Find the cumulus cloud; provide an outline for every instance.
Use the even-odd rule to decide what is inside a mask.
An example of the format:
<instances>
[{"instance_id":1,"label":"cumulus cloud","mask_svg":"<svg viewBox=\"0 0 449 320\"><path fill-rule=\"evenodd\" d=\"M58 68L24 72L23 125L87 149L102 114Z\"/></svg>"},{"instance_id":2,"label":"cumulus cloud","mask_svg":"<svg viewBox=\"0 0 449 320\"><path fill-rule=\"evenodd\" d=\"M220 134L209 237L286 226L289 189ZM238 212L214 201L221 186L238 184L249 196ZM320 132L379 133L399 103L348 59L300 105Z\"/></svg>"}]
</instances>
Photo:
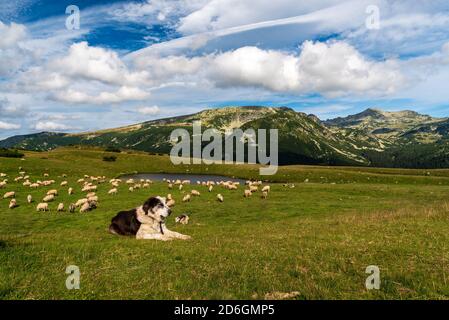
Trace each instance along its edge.
<instances>
[{"instance_id":1,"label":"cumulus cloud","mask_svg":"<svg viewBox=\"0 0 449 320\"><path fill-rule=\"evenodd\" d=\"M3 130L16 130L21 128L21 126L17 124L9 123L2 121L0 121L0 129Z\"/></svg>"},{"instance_id":2,"label":"cumulus cloud","mask_svg":"<svg viewBox=\"0 0 449 320\"><path fill-rule=\"evenodd\" d=\"M256 87L271 91L299 94L315 93L330 96L338 96L350 94L391 94L404 85L405 79L402 74L398 62L394 60L375 61L365 57L352 46L342 41L320 42L306 41L296 53L286 52L278 50L264 50L257 47L249 46L230 51L198 57L175 56L159 57L141 55L135 61L138 68L145 68L152 77L153 82L158 78L165 80L169 78L177 80L196 81L200 83L205 81L219 88Z\"/></svg>"},{"instance_id":3,"label":"cumulus cloud","mask_svg":"<svg viewBox=\"0 0 449 320\"><path fill-rule=\"evenodd\" d=\"M94 80L117 85L133 85L141 83L147 79L148 75L145 71L137 72L130 72L126 66L119 57L117 53L113 51L98 47L91 47L85 42L81 42L72 45L69 50L68 54L64 57L51 62L51 67L55 72L58 71L62 74L73 79L79 78L89 80Z\"/></svg>"},{"instance_id":4,"label":"cumulus cloud","mask_svg":"<svg viewBox=\"0 0 449 320\"><path fill-rule=\"evenodd\" d=\"M35 130L46 131L61 131L73 129L73 127L68 126L64 124L52 121L40 121L36 123L34 127Z\"/></svg>"},{"instance_id":5,"label":"cumulus cloud","mask_svg":"<svg viewBox=\"0 0 449 320\"><path fill-rule=\"evenodd\" d=\"M157 106L154 106L150 107L141 107L136 110L141 114L146 115L156 115L160 113L160 108Z\"/></svg>"}]
</instances>

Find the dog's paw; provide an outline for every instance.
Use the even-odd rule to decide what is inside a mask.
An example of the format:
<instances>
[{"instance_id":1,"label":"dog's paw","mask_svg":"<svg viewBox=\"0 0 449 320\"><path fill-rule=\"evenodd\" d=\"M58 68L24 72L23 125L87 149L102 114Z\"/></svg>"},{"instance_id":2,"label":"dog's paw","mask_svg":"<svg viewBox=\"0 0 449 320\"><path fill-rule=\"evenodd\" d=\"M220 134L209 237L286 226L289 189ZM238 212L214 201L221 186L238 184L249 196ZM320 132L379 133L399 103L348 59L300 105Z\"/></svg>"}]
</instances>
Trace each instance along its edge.
<instances>
[{"instance_id":1,"label":"dog's paw","mask_svg":"<svg viewBox=\"0 0 449 320\"><path fill-rule=\"evenodd\" d=\"M181 239L184 240L191 240L192 238L192 237L187 235L183 235Z\"/></svg>"}]
</instances>

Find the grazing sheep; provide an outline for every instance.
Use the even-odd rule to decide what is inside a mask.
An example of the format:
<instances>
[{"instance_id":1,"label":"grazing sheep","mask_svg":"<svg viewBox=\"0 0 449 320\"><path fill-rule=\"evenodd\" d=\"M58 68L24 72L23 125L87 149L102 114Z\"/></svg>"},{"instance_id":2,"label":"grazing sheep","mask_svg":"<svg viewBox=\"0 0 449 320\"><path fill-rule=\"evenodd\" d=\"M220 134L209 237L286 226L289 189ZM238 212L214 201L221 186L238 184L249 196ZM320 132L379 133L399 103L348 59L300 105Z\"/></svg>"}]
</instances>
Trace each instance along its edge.
<instances>
[{"instance_id":1,"label":"grazing sheep","mask_svg":"<svg viewBox=\"0 0 449 320\"><path fill-rule=\"evenodd\" d=\"M126 182L126 184L134 184L134 179L128 179Z\"/></svg>"},{"instance_id":2,"label":"grazing sheep","mask_svg":"<svg viewBox=\"0 0 449 320\"><path fill-rule=\"evenodd\" d=\"M261 191L264 192L270 192L271 189L270 186L266 185L268 186L264 186Z\"/></svg>"},{"instance_id":3,"label":"grazing sheep","mask_svg":"<svg viewBox=\"0 0 449 320\"><path fill-rule=\"evenodd\" d=\"M15 197L15 193L13 190L12 192L8 192L4 194L3 198L5 199L9 198L13 198Z\"/></svg>"},{"instance_id":4,"label":"grazing sheep","mask_svg":"<svg viewBox=\"0 0 449 320\"><path fill-rule=\"evenodd\" d=\"M9 204L9 209L13 209L13 208L17 207L17 203L16 199L11 199L10 203Z\"/></svg>"},{"instance_id":5,"label":"grazing sheep","mask_svg":"<svg viewBox=\"0 0 449 320\"><path fill-rule=\"evenodd\" d=\"M88 197L88 202L98 202L98 196L90 196L92 197Z\"/></svg>"},{"instance_id":6,"label":"grazing sheep","mask_svg":"<svg viewBox=\"0 0 449 320\"><path fill-rule=\"evenodd\" d=\"M74 191L72 187L71 186L68 190L68 195L73 195Z\"/></svg>"},{"instance_id":7,"label":"grazing sheep","mask_svg":"<svg viewBox=\"0 0 449 320\"><path fill-rule=\"evenodd\" d=\"M191 196L188 194L184 196L182 201L185 202L189 202L191 200Z\"/></svg>"},{"instance_id":8,"label":"grazing sheep","mask_svg":"<svg viewBox=\"0 0 449 320\"><path fill-rule=\"evenodd\" d=\"M49 177L49 174L48 173L44 173L43 177L44 176L45 177Z\"/></svg>"},{"instance_id":9,"label":"grazing sheep","mask_svg":"<svg viewBox=\"0 0 449 320\"><path fill-rule=\"evenodd\" d=\"M96 194L95 192L91 192L87 194L86 197L87 198L93 197L97 195Z\"/></svg>"},{"instance_id":10,"label":"grazing sheep","mask_svg":"<svg viewBox=\"0 0 449 320\"><path fill-rule=\"evenodd\" d=\"M180 192L183 188L183 185L181 183L179 186L179 190Z\"/></svg>"},{"instance_id":11,"label":"grazing sheep","mask_svg":"<svg viewBox=\"0 0 449 320\"><path fill-rule=\"evenodd\" d=\"M148 183L144 183L143 186L143 188L149 188L150 186L150 184Z\"/></svg>"},{"instance_id":12,"label":"grazing sheep","mask_svg":"<svg viewBox=\"0 0 449 320\"><path fill-rule=\"evenodd\" d=\"M168 194L166 198L168 200L172 200L173 198L172 199L172 194Z\"/></svg>"},{"instance_id":13,"label":"grazing sheep","mask_svg":"<svg viewBox=\"0 0 449 320\"><path fill-rule=\"evenodd\" d=\"M251 196L252 194L251 190L246 190L248 189L244 190L244 197L247 198Z\"/></svg>"},{"instance_id":14,"label":"grazing sheep","mask_svg":"<svg viewBox=\"0 0 449 320\"><path fill-rule=\"evenodd\" d=\"M7 183L3 181L4 182L0 182L0 189L4 187L4 185L5 187Z\"/></svg>"},{"instance_id":15,"label":"grazing sheep","mask_svg":"<svg viewBox=\"0 0 449 320\"><path fill-rule=\"evenodd\" d=\"M249 190L253 193L258 191L258 186L250 186L250 189Z\"/></svg>"},{"instance_id":16,"label":"grazing sheep","mask_svg":"<svg viewBox=\"0 0 449 320\"><path fill-rule=\"evenodd\" d=\"M173 207L175 204L175 200L171 199L167 201L166 205L169 207Z\"/></svg>"},{"instance_id":17,"label":"grazing sheep","mask_svg":"<svg viewBox=\"0 0 449 320\"><path fill-rule=\"evenodd\" d=\"M27 182L26 180L23 184L23 186L27 187L31 185L31 182L27 180Z\"/></svg>"},{"instance_id":18,"label":"grazing sheep","mask_svg":"<svg viewBox=\"0 0 449 320\"><path fill-rule=\"evenodd\" d=\"M51 194L52 195L48 195L43 198L43 202L52 202L55 198L55 196Z\"/></svg>"},{"instance_id":19,"label":"grazing sheep","mask_svg":"<svg viewBox=\"0 0 449 320\"><path fill-rule=\"evenodd\" d=\"M82 192L88 192L95 191L97 190L97 186L95 185L91 185L87 184L89 185L84 186L82 190Z\"/></svg>"},{"instance_id":20,"label":"grazing sheep","mask_svg":"<svg viewBox=\"0 0 449 320\"><path fill-rule=\"evenodd\" d=\"M116 195L118 193L118 189L116 188L114 188L108 191L109 196L110 195Z\"/></svg>"},{"instance_id":21,"label":"grazing sheep","mask_svg":"<svg viewBox=\"0 0 449 320\"><path fill-rule=\"evenodd\" d=\"M0 177L2 177L2 178L7 176L8 175L4 173L0 173Z\"/></svg>"},{"instance_id":22,"label":"grazing sheep","mask_svg":"<svg viewBox=\"0 0 449 320\"><path fill-rule=\"evenodd\" d=\"M196 190L192 190L191 193L192 196L200 196L200 192Z\"/></svg>"},{"instance_id":23,"label":"grazing sheep","mask_svg":"<svg viewBox=\"0 0 449 320\"><path fill-rule=\"evenodd\" d=\"M39 183L34 183L30 185L30 188L38 188L40 186Z\"/></svg>"},{"instance_id":24,"label":"grazing sheep","mask_svg":"<svg viewBox=\"0 0 449 320\"><path fill-rule=\"evenodd\" d=\"M88 202L87 202L85 203L81 206L81 207L79 212L82 213L84 213L90 210L90 206Z\"/></svg>"},{"instance_id":25,"label":"grazing sheep","mask_svg":"<svg viewBox=\"0 0 449 320\"><path fill-rule=\"evenodd\" d=\"M169 183L168 185L168 189L171 189L169 190L173 189L173 184Z\"/></svg>"},{"instance_id":26,"label":"grazing sheep","mask_svg":"<svg viewBox=\"0 0 449 320\"><path fill-rule=\"evenodd\" d=\"M96 208L97 208L97 203L94 201L90 201L92 202L88 202L84 203L80 209L80 213L84 213L92 210Z\"/></svg>"},{"instance_id":27,"label":"grazing sheep","mask_svg":"<svg viewBox=\"0 0 449 320\"><path fill-rule=\"evenodd\" d=\"M75 204L71 203L69 207L69 211L70 213L74 213L76 208Z\"/></svg>"},{"instance_id":28,"label":"grazing sheep","mask_svg":"<svg viewBox=\"0 0 449 320\"><path fill-rule=\"evenodd\" d=\"M37 206L36 211L49 211L48 203L39 203Z\"/></svg>"},{"instance_id":29,"label":"grazing sheep","mask_svg":"<svg viewBox=\"0 0 449 320\"><path fill-rule=\"evenodd\" d=\"M83 205L88 202L88 199L84 198L83 199L79 199L75 204L76 207L79 207Z\"/></svg>"},{"instance_id":30,"label":"grazing sheep","mask_svg":"<svg viewBox=\"0 0 449 320\"><path fill-rule=\"evenodd\" d=\"M129 187L128 191L129 189L129 192L134 192L134 188L133 187Z\"/></svg>"},{"instance_id":31,"label":"grazing sheep","mask_svg":"<svg viewBox=\"0 0 449 320\"><path fill-rule=\"evenodd\" d=\"M268 195L268 192L267 191L263 191L262 194L261 198L263 199L267 199Z\"/></svg>"},{"instance_id":32,"label":"grazing sheep","mask_svg":"<svg viewBox=\"0 0 449 320\"><path fill-rule=\"evenodd\" d=\"M217 197L218 201L223 202L224 202L224 199L222 195L221 194L217 194Z\"/></svg>"},{"instance_id":33,"label":"grazing sheep","mask_svg":"<svg viewBox=\"0 0 449 320\"><path fill-rule=\"evenodd\" d=\"M64 182L61 182L60 186L67 186L68 184L68 182L66 181L62 181Z\"/></svg>"},{"instance_id":34,"label":"grazing sheep","mask_svg":"<svg viewBox=\"0 0 449 320\"><path fill-rule=\"evenodd\" d=\"M211 184L208 189L209 192L212 192L213 188L213 187Z\"/></svg>"},{"instance_id":35,"label":"grazing sheep","mask_svg":"<svg viewBox=\"0 0 449 320\"><path fill-rule=\"evenodd\" d=\"M63 203L59 203L58 207L57 208L57 212L63 212L64 210L64 204Z\"/></svg>"},{"instance_id":36,"label":"grazing sheep","mask_svg":"<svg viewBox=\"0 0 449 320\"><path fill-rule=\"evenodd\" d=\"M78 178L77 183L83 183L86 181L83 179L79 179Z\"/></svg>"},{"instance_id":37,"label":"grazing sheep","mask_svg":"<svg viewBox=\"0 0 449 320\"><path fill-rule=\"evenodd\" d=\"M49 191L48 190L47 195L52 195L57 196L58 195L58 191L54 189Z\"/></svg>"},{"instance_id":38,"label":"grazing sheep","mask_svg":"<svg viewBox=\"0 0 449 320\"><path fill-rule=\"evenodd\" d=\"M27 201L29 204L33 202L33 199L31 195L28 195L27 197Z\"/></svg>"},{"instance_id":39,"label":"grazing sheep","mask_svg":"<svg viewBox=\"0 0 449 320\"><path fill-rule=\"evenodd\" d=\"M181 215L177 217L176 216L175 222L178 223L185 225L187 225L189 221L189 216L184 214L182 215Z\"/></svg>"}]
</instances>

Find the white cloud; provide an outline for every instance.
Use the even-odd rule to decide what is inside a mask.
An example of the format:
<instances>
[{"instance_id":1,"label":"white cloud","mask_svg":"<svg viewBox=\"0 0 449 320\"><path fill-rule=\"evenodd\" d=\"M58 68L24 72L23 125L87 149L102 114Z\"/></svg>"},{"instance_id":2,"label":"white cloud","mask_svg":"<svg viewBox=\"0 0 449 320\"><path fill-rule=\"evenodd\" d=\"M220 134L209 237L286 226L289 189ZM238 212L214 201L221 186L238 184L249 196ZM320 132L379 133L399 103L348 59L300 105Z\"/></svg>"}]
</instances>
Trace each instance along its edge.
<instances>
[{"instance_id":1,"label":"white cloud","mask_svg":"<svg viewBox=\"0 0 449 320\"><path fill-rule=\"evenodd\" d=\"M25 107L10 103L11 102L7 99L4 99L0 100L0 117L9 118L16 118L25 116L27 112L28 111L26 107Z\"/></svg>"},{"instance_id":2,"label":"white cloud","mask_svg":"<svg viewBox=\"0 0 449 320\"><path fill-rule=\"evenodd\" d=\"M249 46L226 52L197 57L173 56L163 57L140 55L136 58L136 67L145 68L152 77L152 81L195 81L199 84L209 83L219 88L256 87L271 91L298 94L316 93L328 96L338 96L352 94L369 94L376 95L390 94L394 92L405 84L405 79L402 74L398 62L394 60L387 60L378 62L365 57L350 45L342 41L320 42L306 41L297 53L284 52L279 50L264 50L257 47Z\"/></svg>"},{"instance_id":3,"label":"white cloud","mask_svg":"<svg viewBox=\"0 0 449 320\"><path fill-rule=\"evenodd\" d=\"M46 131L61 131L73 129L73 128L64 124L52 121L40 121L36 123L34 127L35 130Z\"/></svg>"},{"instance_id":4,"label":"white cloud","mask_svg":"<svg viewBox=\"0 0 449 320\"><path fill-rule=\"evenodd\" d=\"M71 89L66 90L55 93L52 97L54 100L64 102L71 103L94 104L112 104L124 102L126 101L143 100L147 99L150 95L149 93L142 90L136 87L130 87L124 86L115 91L111 92L103 91L95 95L92 95L85 92Z\"/></svg>"},{"instance_id":5,"label":"white cloud","mask_svg":"<svg viewBox=\"0 0 449 320\"><path fill-rule=\"evenodd\" d=\"M149 75L145 72L130 72L121 60L116 52L98 47L91 47L85 42L81 42L72 45L69 50L68 54L64 57L51 62L49 66L52 70L57 71L66 76L76 79L76 78L100 81L106 83L118 85L133 85L144 82Z\"/></svg>"},{"instance_id":6,"label":"white cloud","mask_svg":"<svg viewBox=\"0 0 449 320\"><path fill-rule=\"evenodd\" d=\"M141 107L136 110L141 114L146 115L156 115L160 113L160 108L157 106L154 106L150 107Z\"/></svg>"},{"instance_id":7,"label":"white cloud","mask_svg":"<svg viewBox=\"0 0 449 320\"><path fill-rule=\"evenodd\" d=\"M0 21L0 76L9 76L18 70L29 58L30 52L23 47L23 43L27 37L27 30L23 25L12 23L9 25L5 24Z\"/></svg>"},{"instance_id":8,"label":"white cloud","mask_svg":"<svg viewBox=\"0 0 449 320\"><path fill-rule=\"evenodd\" d=\"M268 0L259 0L255 6L253 0L212 0L202 7L181 19L178 30L184 34L193 34L222 29L254 23L270 20L280 19L305 14L334 5L341 3L341 1L333 0L300 1L294 0L280 0L276 1Z\"/></svg>"},{"instance_id":9,"label":"white cloud","mask_svg":"<svg viewBox=\"0 0 449 320\"><path fill-rule=\"evenodd\" d=\"M17 124L9 123L1 121L0 122L0 129L5 130L16 130L21 128L21 126Z\"/></svg>"}]
</instances>

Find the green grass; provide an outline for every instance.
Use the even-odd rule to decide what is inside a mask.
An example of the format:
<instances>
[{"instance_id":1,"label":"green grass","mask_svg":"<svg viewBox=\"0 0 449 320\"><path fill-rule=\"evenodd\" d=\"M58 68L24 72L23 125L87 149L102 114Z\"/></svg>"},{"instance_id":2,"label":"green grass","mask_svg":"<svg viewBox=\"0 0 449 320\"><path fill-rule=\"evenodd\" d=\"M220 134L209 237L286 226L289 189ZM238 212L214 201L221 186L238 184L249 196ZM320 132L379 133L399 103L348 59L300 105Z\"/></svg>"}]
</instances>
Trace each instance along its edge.
<instances>
[{"instance_id":1,"label":"green grass","mask_svg":"<svg viewBox=\"0 0 449 320\"><path fill-rule=\"evenodd\" d=\"M67 148L45 153L26 153L26 160L0 158L0 172L8 173L10 182L0 193L16 191L20 208L8 210L9 200L0 199L0 299L263 299L266 293L300 291L299 299L447 299L449 295L449 206L446 202L449 194L449 170L416 170L312 167L296 166L282 168L269 180L296 182L293 189L271 182L272 190L267 200L262 200L259 194L247 199L242 197L243 189L230 192L217 187L211 194L203 187L191 186L184 189L197 189L203 194L189 203L181 203L181 191L171 190L177 203L168 222L169 228L192 236L194 240L168 242L142 241L110 235L107 231L108 224L118 209L128 209L139 205L150 195L166 195L169 191L164 183L154 183L151 188L129 193L123 184L117 196L108 196L109 184L99 184L100 208L88 214L55 213L56 203L63 202L67 205L84 196L75 181L85 174L112 177L131 172L170 172L203 173L256 178L259 171L257 166L173 166L167 157L146 155L142 153L116 154L117 162L103 162L106 153L95 149L71 149ZM43 173L48 172L57 183L50 187L31 190L13 182L20 166L31 175L31 180L43 179ZM29 193L38 202L48 190L54 188L61 192L48 213L36 213L35 204L27 205L24 200ZM369 265L379 265L381 272L381 290L368 291L365 287L365 268ZM67 290L65 269L68 265L78 265L81 271L81 290ZM76 195L68 196L65 188L59 187L64 172L68 175L69 186L76 187ZM173 218L183 213L190 214L191 220L188 226L176 226ZM225 203L215 202L217 192L224 194Z\"/></svg>"}]
</instances>

